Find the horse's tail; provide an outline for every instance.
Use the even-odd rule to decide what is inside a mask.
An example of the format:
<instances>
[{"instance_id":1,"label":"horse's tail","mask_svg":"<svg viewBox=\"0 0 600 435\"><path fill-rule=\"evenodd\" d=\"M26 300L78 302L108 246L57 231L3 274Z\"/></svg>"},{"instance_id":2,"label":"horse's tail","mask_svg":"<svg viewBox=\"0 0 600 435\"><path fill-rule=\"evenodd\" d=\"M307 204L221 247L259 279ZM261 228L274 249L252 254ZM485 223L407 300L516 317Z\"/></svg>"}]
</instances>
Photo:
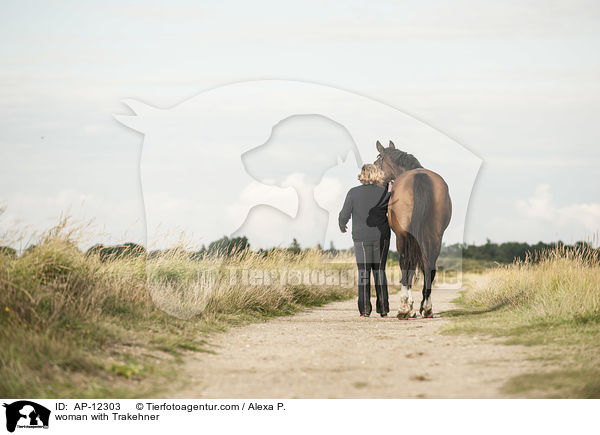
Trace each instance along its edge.
<instances>
[{"instance_id":1,"label":"horse's tail","mask_svg":"<svg viewBox=\"0 0 600 435\"><path fill-rule=\"evenodd\" d=\"M427 174L423 173L417 173L413 179L413 207L411 219L409 227L409 232L414 238L419 246L413 247L414 255L418 258L416 263L424 273L429 264L431 249L430 235L428 229L433 206L433 185L431 180Z\"/></svg>"}]
</instances>

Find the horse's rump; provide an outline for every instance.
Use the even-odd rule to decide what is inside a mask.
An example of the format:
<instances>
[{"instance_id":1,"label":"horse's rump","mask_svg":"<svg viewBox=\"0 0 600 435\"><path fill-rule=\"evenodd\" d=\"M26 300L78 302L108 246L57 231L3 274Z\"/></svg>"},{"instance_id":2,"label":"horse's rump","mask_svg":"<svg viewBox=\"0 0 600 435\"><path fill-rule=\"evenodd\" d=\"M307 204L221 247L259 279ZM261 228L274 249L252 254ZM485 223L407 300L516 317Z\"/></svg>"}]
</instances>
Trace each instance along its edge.
<instances>
[{"instance_id":1,"label":"horse's rump","mask_svg":"<svg viewBox=\"0 0 600 435\"><path fill-rule=\"evenodd\" d=\"M447 185L439 175L421 168L405 172L396 178L389 203L388 214L391 228L399 239L403 239L398 244L399 254L405 257L413 268L418 266L421 270L433 267L438 256L441 245L441 237L449 222L451 205Z\"/></svg>"}]
</instances>

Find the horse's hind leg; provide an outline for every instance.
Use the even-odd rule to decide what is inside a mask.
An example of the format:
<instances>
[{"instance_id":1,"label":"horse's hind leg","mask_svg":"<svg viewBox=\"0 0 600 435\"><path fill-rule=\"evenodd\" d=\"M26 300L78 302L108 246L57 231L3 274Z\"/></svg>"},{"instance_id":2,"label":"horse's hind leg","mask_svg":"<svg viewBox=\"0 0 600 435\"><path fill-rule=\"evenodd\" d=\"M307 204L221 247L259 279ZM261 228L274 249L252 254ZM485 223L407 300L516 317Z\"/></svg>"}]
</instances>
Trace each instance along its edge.
<instances>
[{"instance_id":1,"label":"horse's hind leg","mask_svg":"<svg viewBox=\"0 0 600 435\"><path fill-rule=\"evenodd\" d=\"M420 313L425 317L433 317L433 312L431 296L432 285L436 274L436 265L441 247L441 235L431 247L429 254L423 262L424 265L423 270L424 279L423 290L423 297L421 302Z\"/></svg>"},{"instance_id":2,"label":"horse's hind leg","mask_svg":"<svg viewBox=\"0 0 600 435\"><path fill-rule=\"evenodd\" d=\"M424 272L423 297L421 303L420 312L423 317L433 317L433 313L431 297L431 289L433 281L435 277L436 271L435 266L431 267L431 266L426 268Z\"/></svg>"},{"instance_id":3,"label":"horse's hind leg","mask_svg":"<svg viewBox=\"0 0 600 435\"><path fill-rule=\"evenodd\" d=\"M402 284L400 295L400 305L397 317L400 319L405 319L415 317L417 316L413 308L414 301L413 300L411 287L416 267L412 262L408 251L407 240L405 237L401 237L397 234L397 248L400 258L400 266L402 274L401 284Z\"/></svg>"},{"instance_id":4,"label":"horse's hind leg","mask_svg":"<svg viewBox=\"0 0 600 435\"><path fill-rule=\"evenodd\" d=\"M416 313L414 310L414 301L412 295L412 282L415 272L415 266L408 264L402 268L402 285L400 295L400 305L397 317L400 319L416 318Z\"/></svg>"}]
</instances>

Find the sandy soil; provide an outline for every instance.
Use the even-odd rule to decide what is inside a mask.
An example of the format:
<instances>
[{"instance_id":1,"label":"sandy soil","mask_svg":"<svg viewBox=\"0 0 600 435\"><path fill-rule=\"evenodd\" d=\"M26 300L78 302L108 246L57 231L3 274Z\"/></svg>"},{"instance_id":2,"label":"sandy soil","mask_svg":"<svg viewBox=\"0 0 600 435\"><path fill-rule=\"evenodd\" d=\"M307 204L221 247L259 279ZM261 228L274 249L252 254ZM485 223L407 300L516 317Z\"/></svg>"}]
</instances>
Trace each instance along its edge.
<instances>
[{"instance_id":1,"label":"sandy soil","mask_svg":"<svg viewBox=\"0 0 600 435\"><path fill-rule=\"evenodd\" d=\"M267 322L236 328L209 338L210 347L216 354L195 354L184 364L188 377L185 388L171 392L170 397L243 398L485 398L506 397L498 390L510 377L533 370L533 363L526 360L527 348L495 344L480 337L440 335L440 327L450 320L437 316L432 319L397 320L394 316L382 319L374 312L370 318L359 318L355 300L334 303L292 316L273 319ZM453 308L451 301L458 295L456 290L438 290L433 293L434 312L439 313ZM399 293L390 297L391 310L399 306ZM420 292L413 292L416 306L420 300Z\"/></svg>"}]
</instances>

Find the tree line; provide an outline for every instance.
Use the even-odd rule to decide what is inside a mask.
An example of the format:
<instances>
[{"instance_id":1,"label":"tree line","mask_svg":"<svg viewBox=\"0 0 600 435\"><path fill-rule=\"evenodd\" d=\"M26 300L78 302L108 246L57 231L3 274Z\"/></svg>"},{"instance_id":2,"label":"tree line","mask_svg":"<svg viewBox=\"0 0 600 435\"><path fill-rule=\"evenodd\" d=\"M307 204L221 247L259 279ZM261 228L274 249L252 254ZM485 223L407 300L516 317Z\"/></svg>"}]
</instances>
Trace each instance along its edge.
<instances>
[{"instance_id":1,"label":"tree line","mask_svg":"<svg viewBox=\"0 0 600 435\"><path fill-rule=\"evenodd\" d=\"M553 249L559 246L572 249L586 247L593 249L589 243L581 241L571 245L565 244L561 241L553 243L539 242L535 244L530 244L522 242L505 242L499 244L492 242L488 239L485 244L480 245L459 243L442 246L440 258L456 258L460 257L488 262L510 263L516 260L522 260L534 253ZM102 244L95 244L86 251L86 255L97 255L101 261L110 261L123 258L143 257L151 259L183 248L176 248L147 251L145 247L139 244L129 242L123 244L107 246ZM229 238L225 236L220 239L212 242L206 246L202 246L199 250L187 253L191 259L201 259L205 257L214 255L229 256L252 249L246 237L237 237ZM343 249L336 249L333 243L326 249L319 245L311 248L302 248L295 237L289 246L256 250L257 253L267 256L274 250L283 250L298 255L310 249L333 255L343 252L353 253L353 248ZM0 246L0 255L16 257L18 252L10 247ZM399 260L398 252L390 249L389 258L395 261ZM24 253L36 247L32 245L26 249Z\"/></svg>"},{"instance_id":2,"label":"tree line","mask_svg":"<svg viewBox=\"0 0 600 435\"><path fill-rule=\"evenodd\" d=\"M586 247L592 250L595 249L588 242L580 241L570 245L566 244L561 241L550 243L539 242L535 244L530 244L522 242L506 242L498 244L494 243L487 239L486 243L481 245L469 244L455 244L442 246L440 257L459 257L477 260L504 263L510 263L516 260L524 260L528 257L540 252L554 249L558 246L568 249L573 249Z\"/></svg>"}]
</instances>

